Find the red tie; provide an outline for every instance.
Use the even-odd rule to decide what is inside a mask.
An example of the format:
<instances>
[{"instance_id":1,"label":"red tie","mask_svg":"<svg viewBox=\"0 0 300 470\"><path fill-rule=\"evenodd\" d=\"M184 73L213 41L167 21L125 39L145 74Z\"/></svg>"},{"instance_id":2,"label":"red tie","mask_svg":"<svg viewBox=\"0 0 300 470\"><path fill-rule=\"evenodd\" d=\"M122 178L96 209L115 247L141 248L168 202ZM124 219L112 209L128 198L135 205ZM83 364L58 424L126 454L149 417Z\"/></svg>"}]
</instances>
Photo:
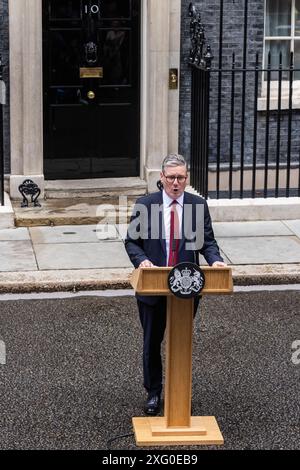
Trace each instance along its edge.
<instances>
[{"instance_id":1,"label":"red tie","mask_svg":"<svg viewBox=\"0 0 300 470\"><path fill-rule=\"evenodd\" d=\"M179 220L177 210L176 208L177 202L175 199L171 204L170 221L170 236L169 251L168 266L175 266L178 262L179 240Z\"/></svg>"}]
</instances>

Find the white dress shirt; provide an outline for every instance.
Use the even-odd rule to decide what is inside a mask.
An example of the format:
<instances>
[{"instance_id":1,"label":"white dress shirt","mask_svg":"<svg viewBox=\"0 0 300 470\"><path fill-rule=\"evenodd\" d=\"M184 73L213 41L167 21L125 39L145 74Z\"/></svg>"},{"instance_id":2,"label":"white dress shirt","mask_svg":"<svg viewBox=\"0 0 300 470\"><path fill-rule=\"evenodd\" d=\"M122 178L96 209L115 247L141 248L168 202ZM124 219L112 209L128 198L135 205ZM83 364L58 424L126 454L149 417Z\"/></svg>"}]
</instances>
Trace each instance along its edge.
<instances>
[{"instance_id":1,"label":"white dress shirt","mask_svg":"<svg viewBox=\"0 0 300 470\"><path fill-rule=\"evenodd\" d=\"M168 263L169 256L170 244L170 225L171 207L174 199L170 198L163 189L163 211L164 225L165 233L166 241L165 239L166 245L166 252L167 256L166 258ZM177 212L179 221L179 233L181 234L183 208L184 192L180 197L175 200L177 201L176 208Z\"/></svg>"}]
</instances>

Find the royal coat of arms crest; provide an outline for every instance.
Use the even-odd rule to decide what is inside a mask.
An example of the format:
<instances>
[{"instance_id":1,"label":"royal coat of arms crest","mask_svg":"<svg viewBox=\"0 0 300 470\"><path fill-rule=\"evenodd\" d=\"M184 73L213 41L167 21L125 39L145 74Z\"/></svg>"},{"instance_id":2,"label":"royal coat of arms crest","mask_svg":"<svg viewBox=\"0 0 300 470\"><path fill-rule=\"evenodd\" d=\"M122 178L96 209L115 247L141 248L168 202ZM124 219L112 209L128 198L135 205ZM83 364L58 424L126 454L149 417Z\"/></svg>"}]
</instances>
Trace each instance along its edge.
<instances>
[{"instance_id":1,"label":"royal coat of arms crest","mask_svg":"<svg viewBox=\"0 0 300 470\"><path fill-rule=\"evenodd\" d=\"M196 297L200 293L203 288L205 283L205 279L203 271L199 267L199 266L193 263L180 263L175 266L169 274L168 281L170 291L175 295L181 298L187 298Z\"/></svg>"}]
</instances>

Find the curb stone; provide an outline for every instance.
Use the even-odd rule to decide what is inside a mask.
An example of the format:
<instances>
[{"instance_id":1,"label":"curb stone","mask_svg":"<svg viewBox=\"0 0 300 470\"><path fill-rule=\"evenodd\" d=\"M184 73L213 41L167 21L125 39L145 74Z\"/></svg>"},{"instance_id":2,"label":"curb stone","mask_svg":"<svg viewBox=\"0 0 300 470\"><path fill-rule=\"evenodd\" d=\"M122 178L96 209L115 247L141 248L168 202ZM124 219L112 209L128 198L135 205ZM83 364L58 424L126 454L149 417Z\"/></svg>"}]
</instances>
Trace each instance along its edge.
<instances>
[{"instance_id":1,"label":"curb stone","mask_svg":"<svg viewBox=\"0 0 300 470\"><path fill-rule=\"evenodd\" d=\"M80 270L39 271L23 272L0 272L0 293L21 293L50 292L100 290L106 290L131 289L130 280L131 268L122 268L118 270L110 269ZM233 283L238 286L259 285L300 284L300 264L290 264L288 265L264 265L232 266L233 278Z\"/></svg>"}]
</instances>

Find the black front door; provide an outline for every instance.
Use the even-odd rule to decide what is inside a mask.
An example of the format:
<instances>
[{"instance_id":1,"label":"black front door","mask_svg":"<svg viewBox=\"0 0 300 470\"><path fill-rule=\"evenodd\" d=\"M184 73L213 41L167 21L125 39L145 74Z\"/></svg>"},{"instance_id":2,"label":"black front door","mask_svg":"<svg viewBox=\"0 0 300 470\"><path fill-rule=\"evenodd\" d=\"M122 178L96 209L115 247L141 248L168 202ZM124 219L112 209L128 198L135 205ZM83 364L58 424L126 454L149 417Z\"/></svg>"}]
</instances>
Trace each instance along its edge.
<instances>
[{"instance_id":1,"label":"black front door","mask_svg":"<svg viewBox=\"0 0 300 470\"><path fill-rule=\"evenodd\" d=\"M140 0L43 0L43 69L44 91L44 171L46 179L71 179L82 178L136 176L139 174L140 90Z\"/></svg>"}]
</instances>

